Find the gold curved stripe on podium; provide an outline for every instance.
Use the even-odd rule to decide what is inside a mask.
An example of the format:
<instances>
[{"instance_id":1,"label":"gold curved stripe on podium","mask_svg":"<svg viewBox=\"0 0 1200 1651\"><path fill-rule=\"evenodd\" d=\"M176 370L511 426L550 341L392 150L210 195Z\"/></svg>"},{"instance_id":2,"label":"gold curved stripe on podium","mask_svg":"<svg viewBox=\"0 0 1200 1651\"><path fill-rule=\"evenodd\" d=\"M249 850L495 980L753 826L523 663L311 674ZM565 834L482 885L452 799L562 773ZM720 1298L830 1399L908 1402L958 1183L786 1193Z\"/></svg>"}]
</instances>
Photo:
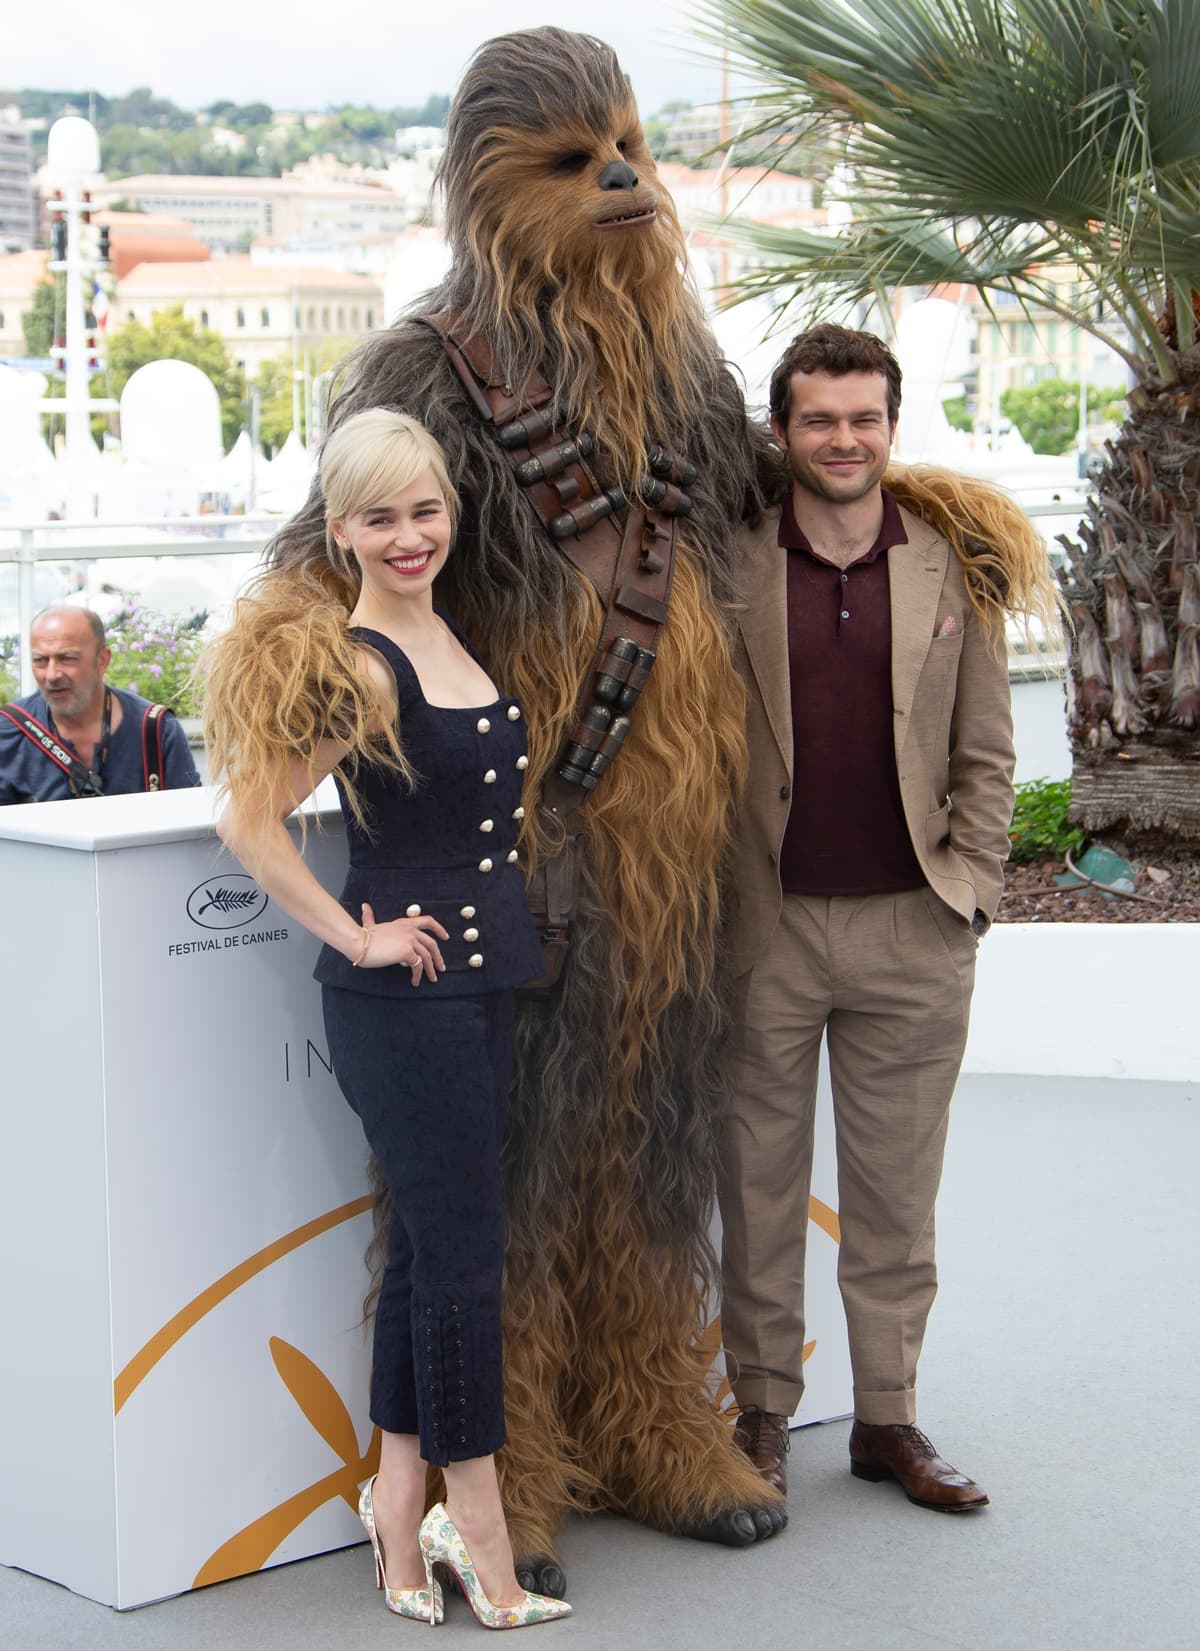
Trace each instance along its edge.
<instances>
[{"instance_id":1,"label":"gold curved stripe on podium","mask_svg":"<svg viewBox=\"0 0 1200 1651\"><path fill-rule=\"evenodd\" d=\"M171 1348L212 1310L248 1281L283 1257L331 1229L369 1210L375 1202L374 1194L366 1194L307 1222L250 1256L202 1291L161 1327L128 1362L114 1380L114 1414L118 1413L142 1381Z\"/></svg>"},{"instance_id":2,"label":"gold curved stripe on podium","mask_svg":"<svg viewBox=\"0 0 1200 1651\"><path fill-rule=\"evenodd\" d=\"M836 1243L840 1243L840 1222L838 1214L834 1209L819 1199L810 1195L809 1204L809 1220L822 1230Z\"/></svg>"},{"instance_id":3,"label":"gold curved stripe on podium","mask_svg":"<svg viewBox=\"0 0 1200 1651\"><path fill-rule=\"evenodd\" d=\"M260 1570L283 1541L326 1502L340 1496L356 1513L359 1484L378 1470L380 1430L375 1426L366 1452L361 1455L351 1415L331 1382L313 1361L282 1338L272 1337L268 1343L278 1374L308 1422L344 1465L251 1522L220 1546L199 1570L191 1586L197 1588Z\"/></svg>"}]
</instances>

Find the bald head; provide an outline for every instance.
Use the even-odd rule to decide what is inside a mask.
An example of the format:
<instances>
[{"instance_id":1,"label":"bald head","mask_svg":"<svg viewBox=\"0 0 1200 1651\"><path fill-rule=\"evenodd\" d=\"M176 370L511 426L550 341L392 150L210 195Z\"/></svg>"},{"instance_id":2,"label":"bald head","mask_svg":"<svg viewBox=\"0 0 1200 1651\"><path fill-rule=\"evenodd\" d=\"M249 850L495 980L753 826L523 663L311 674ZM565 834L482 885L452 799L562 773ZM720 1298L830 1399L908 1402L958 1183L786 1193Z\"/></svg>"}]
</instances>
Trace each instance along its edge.
<instances>
[{"instance_id":1,"label":"bald head","mask_svg":"<svg viewBox=\"0 0 1200 1651\"><path fill-rule=\"evenodd\" d=\"M35 643L39 628L45 624L66 626L66 634L79 634L81 639L90 636L97 650L106 647L106 637L103 624L98 615L89 609L69 604L56 604L47 607L37 614L31 623L31 646Z\"/></svg>"},{"instance_id":2,"label":"bald head","mask_svg":"<svg viewBox=\"0 0 1200 1651\"><path fill-rule=\"evenodd\" d=\"M99 716L103 698L105 674L111 659L102 623L90 610L60 604L41 611L31 623L30 636L33 670L38 686L58 723L80 723Z\"/></svg>"}]
</instances>

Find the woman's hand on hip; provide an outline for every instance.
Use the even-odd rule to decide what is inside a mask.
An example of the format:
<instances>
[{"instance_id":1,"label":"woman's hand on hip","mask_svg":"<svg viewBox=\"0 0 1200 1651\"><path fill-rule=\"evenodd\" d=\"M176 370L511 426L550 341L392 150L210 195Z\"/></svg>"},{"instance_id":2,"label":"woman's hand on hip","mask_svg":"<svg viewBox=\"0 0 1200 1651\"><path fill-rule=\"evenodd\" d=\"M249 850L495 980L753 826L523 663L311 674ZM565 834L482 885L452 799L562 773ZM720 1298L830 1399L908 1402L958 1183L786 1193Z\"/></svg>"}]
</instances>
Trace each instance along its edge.
<instances>
[{"instance_id":1,"label":"woman's hand on hip","mask_svg":"<svg viewBox=\"0 0 1200 1651\"><path fill-rule=\"evenodd\" d=\"M374 968L398 965L411 968L413 987L419 985L423 977L432 981L446 968L437 940L449 938L448 931L433 917L425 914L400 918L377 924L372 907L364 902L362 909L362 925L368 936L365 952L358 965L364 968Z\"/></svg>"}]
</instances>

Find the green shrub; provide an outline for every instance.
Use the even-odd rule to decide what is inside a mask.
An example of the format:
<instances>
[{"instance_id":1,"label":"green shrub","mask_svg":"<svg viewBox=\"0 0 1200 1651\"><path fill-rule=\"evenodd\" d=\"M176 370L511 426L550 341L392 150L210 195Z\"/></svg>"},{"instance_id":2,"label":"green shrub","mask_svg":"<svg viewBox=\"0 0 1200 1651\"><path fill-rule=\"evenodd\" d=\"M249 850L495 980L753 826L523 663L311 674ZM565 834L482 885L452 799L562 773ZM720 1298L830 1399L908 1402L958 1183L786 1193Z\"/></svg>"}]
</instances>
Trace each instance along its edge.
<instances>
[{"instance_id":1,"label":"green shrub","mask_svg":"<svg viewBox=\"0 0 1200 1651\"><path fill-rule=\"evenodd\" d=\"M1011 845L1011 860L1015 863L1024 863L1050 857L1062 860L1068 851L1075 852L1084 844L1085 834L1081 828L1070 824L1068 818L1071 796L1070 780L1055 781L1039 779L1015 786L1015 806L1009 834Z\"/></svg>"},{"instance_id":2,"label":"green shrub","mask_svg":"<svg viewBox=\"0 0 1200 1651\"><path fill-rule=\"evenodd\" d=\"M0 637L0 704L9 702L19 696L19 658L18 637Z\"/></svg>"},{"instance_id":3,"label":"green shrub","mask_svg":"<svg viewBox=\"0 0 1200 1651\"><path fill-rule=\"evenodd\" d=\"M182 620L142 609L134 599L106 629L113 657L106 678L113 686L128 689L147 699L167 705L180 716L194 716L197 712L191 674L204 643L200 633L208 616L203 612Z\"/></svg>"}]
</instances>

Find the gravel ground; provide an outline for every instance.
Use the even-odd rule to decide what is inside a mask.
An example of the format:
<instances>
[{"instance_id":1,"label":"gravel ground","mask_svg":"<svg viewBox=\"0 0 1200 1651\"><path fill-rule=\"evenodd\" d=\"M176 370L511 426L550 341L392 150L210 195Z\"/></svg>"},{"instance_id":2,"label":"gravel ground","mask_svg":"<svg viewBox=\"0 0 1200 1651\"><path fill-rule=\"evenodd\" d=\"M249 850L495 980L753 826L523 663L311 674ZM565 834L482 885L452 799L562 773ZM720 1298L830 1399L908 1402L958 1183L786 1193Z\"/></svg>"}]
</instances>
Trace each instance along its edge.
<instances>
[{"instance_id":1,"label":"gravel ground","mask_svg":"<svg viewBox=\"0 0 1200 1651\"><path fill-rule=\"evenodd\" d=\"M1133 899L1086 886L1064 891L1055 884L1054 877L1068 870L1062 861L1049 859L1006 868L1006 888L996 916L996 922L1200 922L1200 865L1137 866L1133 892L1146 898Z\"/></svg>"}]
</instances>

